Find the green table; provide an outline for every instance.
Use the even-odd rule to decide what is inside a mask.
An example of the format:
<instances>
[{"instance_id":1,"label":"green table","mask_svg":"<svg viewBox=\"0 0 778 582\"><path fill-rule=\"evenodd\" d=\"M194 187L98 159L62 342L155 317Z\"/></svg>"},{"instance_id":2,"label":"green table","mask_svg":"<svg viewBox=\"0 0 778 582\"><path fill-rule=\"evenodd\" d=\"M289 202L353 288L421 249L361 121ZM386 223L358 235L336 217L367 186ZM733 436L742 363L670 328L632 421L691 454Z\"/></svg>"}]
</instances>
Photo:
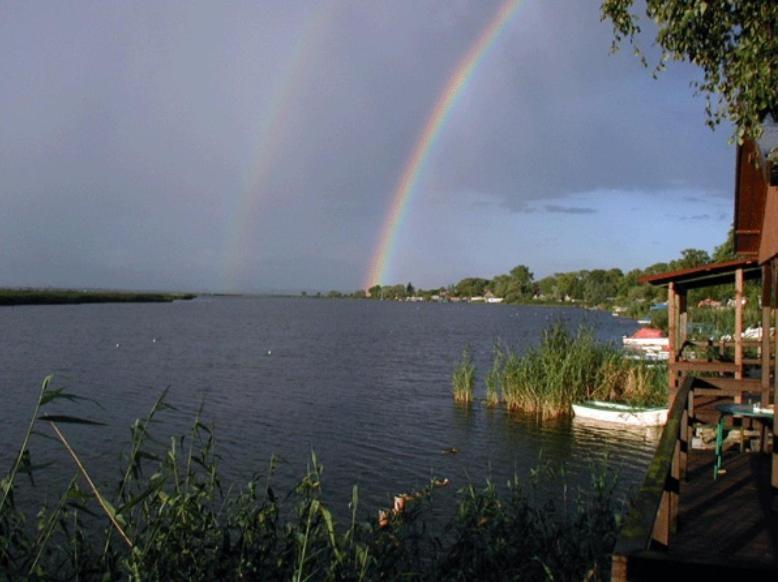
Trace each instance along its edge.
<instances>
[{"instance_id":1,"label":"green table","mask_svg":"<svg viewBox=\"0 0 778 582\"><path fill-rule=\"evenodd\" d=\"M713 474L714 481L717 478L723 462L723 453L722 449L725 417L729 416L741 418L754 418L767 425L772 425L774 412L756 408L754 404L721 404L716 406L720 414L716 431L716 439L715 460ZM741 449L742 447L742 435L741 437ZM741 425L741 435L743 430Z\"/></svg>"}]
</instances>

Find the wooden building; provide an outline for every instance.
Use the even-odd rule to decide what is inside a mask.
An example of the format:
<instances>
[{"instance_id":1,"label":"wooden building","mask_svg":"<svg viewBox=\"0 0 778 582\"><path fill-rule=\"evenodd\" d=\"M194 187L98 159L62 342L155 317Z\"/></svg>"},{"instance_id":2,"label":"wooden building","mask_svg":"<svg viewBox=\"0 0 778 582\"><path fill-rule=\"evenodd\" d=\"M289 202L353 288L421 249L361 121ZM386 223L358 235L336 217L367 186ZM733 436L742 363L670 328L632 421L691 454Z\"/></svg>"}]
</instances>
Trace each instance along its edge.
<instances>
[{"instance_id":1,"label":"wooden building","mask_svg":"<svg viewBox=\"0 0 778 582\"><path fill-rule=\"evenodd\" d=\"M734 241L737 260L646 277L646 282L668 288L668 311L670 412L655 455L613 552L612 580L654 580L660 576L691 574L716 578L758 573L776 579L778 564L778 426L768 418L759 424L764 427L771 425L773 447L746 453L739 450L727 460L727 473L720 476L714 452L692 450L693 426L706 409L715 413L717 402L740 402L745 396L758 399L761 406L776 405L778 376L775 372L775 355L778 351L778 333L769 333L770 327L778 329L778 123L769 117L761 139L748 141L737 148L734 221ZM728 283L734 285L735 325L730 341L701 346L687 340L687 297L689 290ZM761 283L761 336L754 340L744 339L743 318L744 283L750 279ZM705 358L687 358L689 348L707 347ZM760 357L750 359L744 355L750 340ZM714 356L734 347L734 357L725 361ZM760 444L768 443L763 427Z\"/></svg>"}]
</instances>

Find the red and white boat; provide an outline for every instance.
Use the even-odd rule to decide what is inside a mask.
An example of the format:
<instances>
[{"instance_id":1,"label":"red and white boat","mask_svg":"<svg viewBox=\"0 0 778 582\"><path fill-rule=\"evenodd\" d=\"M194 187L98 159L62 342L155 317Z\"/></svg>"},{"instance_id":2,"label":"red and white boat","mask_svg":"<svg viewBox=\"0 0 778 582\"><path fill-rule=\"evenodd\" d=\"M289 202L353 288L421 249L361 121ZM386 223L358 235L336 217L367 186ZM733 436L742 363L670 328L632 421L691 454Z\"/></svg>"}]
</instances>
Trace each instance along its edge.
<instances>
[{"instance_id":1,"label":"red and white boat","mask_svg":"<svg viewBox=\"0 0 778 582\"><path fill-rule=\"evenodd\" d=\"M663 334L661 330L650 327L643 327L628 337L623 337L623 344L625 348L646 359L653 360L667 360L669 356L669 338Z\"/></svg>"}]
</instances>

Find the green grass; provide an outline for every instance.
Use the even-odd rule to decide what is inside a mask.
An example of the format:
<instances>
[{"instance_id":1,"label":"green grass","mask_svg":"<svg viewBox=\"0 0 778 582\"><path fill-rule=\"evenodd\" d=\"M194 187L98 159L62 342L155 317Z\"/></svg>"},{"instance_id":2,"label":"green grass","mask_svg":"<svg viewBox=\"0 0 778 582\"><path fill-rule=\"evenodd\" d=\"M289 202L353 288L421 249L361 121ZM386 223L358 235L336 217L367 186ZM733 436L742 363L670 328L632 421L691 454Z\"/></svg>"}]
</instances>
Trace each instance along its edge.
<instances>
[{"instance_id":1,"label":"green grass","mask_svg":"<svg viewBox=\"0 0 778 582\"><path fill-rule=\"evenodd\" d=\"M276 493L273 481L274 461L263 476L258 475L241 488L227 492L222 490L213 430L198 415L189 434L165 440L155 433L169 406L162 395L146 417L131 424L130 441L114 484L101 490L93 484L83 452L72 450L65 434L74 423L95 424L83 417L46 414L49 402L68 400L80 408L79 397L51 387L50 378L44 382L32 419L10 471L0 482L0 577L10 579L76 580L215 580L219 579L304 580L491 580L517 579L594 580L609 578L609 555L616 537L623 507L615 499L613 474L598 470L590 488L573 493L547 466L537 470L526 488L515 478L500 490L493 484L463 486L448 513L453 516L444 528L435 524L433 515L440 515L433 483L409 500L403 513L391 512L382 528L373 515L360 515L358 488L353 489L347 522L340 525L322 499L323 469L313 454L308 471L288 494ZM36 475L48 469L34 466L35 440L44 436L57 438L73 459L73 478L58 498L41 498L39 507L25 513L16 504L17 493L34 498L36 490L21 474ZM559 491L549 491L549 482Z\"/></svg>"},{"instance_id":2,"label":"green grass","mask_svg":"<svg viewBox=\"0 0 778 582\"><path fill-rule=\"evenodd\" d=\"M570 414L573 403L593 399L623 402L637 406L660 406L666 404L667 392L666 367L627 359L613 346L596 342L590 329L581 328L575 335L569 334L561 324L555 324L544 331L539 346L519 355L504 347L495 347L492 367L485 379L487 404L496 405L501 401L510 410L531 413L544 418ZM459 363L455 378L464 364Z\"/></svg>"},{"instance_id":3,"label":"green grass","mask_svg":"<svg viewBox=\"0 0 778 582\"><path fill-rule=\"evenodd\" d=\"M473 393L475 381L475 368L470 351L467 349L463 351L462 358L456 366L452 375L452 389L454 400L459 403L468 404L473 400Z\"/></svg>"},{"instance_id":4,"label":"green grass","mask_svg":"<svg viewBox=\"0 0 778 582\"><path fill-rule=\"evenodd\" d=\"M196 294L176 293L136 292L116 291L93 291L42 289L0 289L0 305L32 305L67 304L129 302L168 302L193 299Z\"/></svg>"}]
</instances>

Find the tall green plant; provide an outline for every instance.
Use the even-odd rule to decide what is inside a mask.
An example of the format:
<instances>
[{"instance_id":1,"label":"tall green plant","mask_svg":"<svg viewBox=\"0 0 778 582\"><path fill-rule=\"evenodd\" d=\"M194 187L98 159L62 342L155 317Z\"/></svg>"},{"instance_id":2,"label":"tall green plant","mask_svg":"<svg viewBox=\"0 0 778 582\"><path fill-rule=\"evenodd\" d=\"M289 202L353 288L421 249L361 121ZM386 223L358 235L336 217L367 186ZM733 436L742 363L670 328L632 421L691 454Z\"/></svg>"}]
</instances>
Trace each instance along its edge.
<instances>
[{"instance_id":1,"label":"tall green plant","mask_svg":"<svg viewBox=\"0 0 778 582\"><path fill-rule=\"evenodd\" d=\"M441 512L432 509L434 480L380 525L372 516L359 519L357 488L352 491L350 520L342 530L322 498L323 468L313 453L306 473L289 495L277 495L272 486L273 460L266 476L257 475L234 494L221 490L213 429L197 417L188 435L170 438L166 447L151 435L152 421L168 407L160 398L145 419L133 423L129 451L115 491L101 492L131 544L116 541L116 528L106 519L105 510L91 486L81 490L78 484L88 472L86 463L52 507L41 507L31 528L26 521L26 514L14 505L13 493L18 473L35 473L45 470L21 460L31 439L24 437L21 452L5 480L0 517L0 572L9 579L147 580L170 579L205 580L225 579L300 580L405 580L523 578L606 579L609 555L618 527L621 509L606 478L599 485L570 498L562 484L562 495L542 498L524 490L516 477L509 485L507 496L488 482L483 489L469 485L460 490L449 521L439 535L434 535L428 521ZM94 422L74 416L40 414L40 408L52 399L77 397L50 388L48 378L42 389L28 437L38 434L38 427L47 423Z\"/></svg>"},{"instance_id":2,"label":"tall green plant","mask_svg":"<svg viewBox=\"0 0 778 582\"><path fill-rule=\"evenodd\" d=\"M452 375L452 388L454 400L459 403L468 404L473 401L473 391L475 380L475 368L470 351L466 349L462 352L462 357L456 366Z\"/></svg>"},{"instance_id":3,"label":"tall green plant","mask_svg":"<svg viewBox=\"0 0 778 582\"><path fill-rule=\"evenodd\" d=\"M660 366L626 359L622 353L611 345L598 343L590 329L581 328L572 336L561 324L557 323L543 331L540 345L519 356L507 350L495 354L492 370L487 378L487 395L490 385L500 385L507 409L533 413L545 418L571 413L573 403L592 399L628 402L634 405L662 405L666 397L665 369Z\"/></svg>"}]
</instances>

